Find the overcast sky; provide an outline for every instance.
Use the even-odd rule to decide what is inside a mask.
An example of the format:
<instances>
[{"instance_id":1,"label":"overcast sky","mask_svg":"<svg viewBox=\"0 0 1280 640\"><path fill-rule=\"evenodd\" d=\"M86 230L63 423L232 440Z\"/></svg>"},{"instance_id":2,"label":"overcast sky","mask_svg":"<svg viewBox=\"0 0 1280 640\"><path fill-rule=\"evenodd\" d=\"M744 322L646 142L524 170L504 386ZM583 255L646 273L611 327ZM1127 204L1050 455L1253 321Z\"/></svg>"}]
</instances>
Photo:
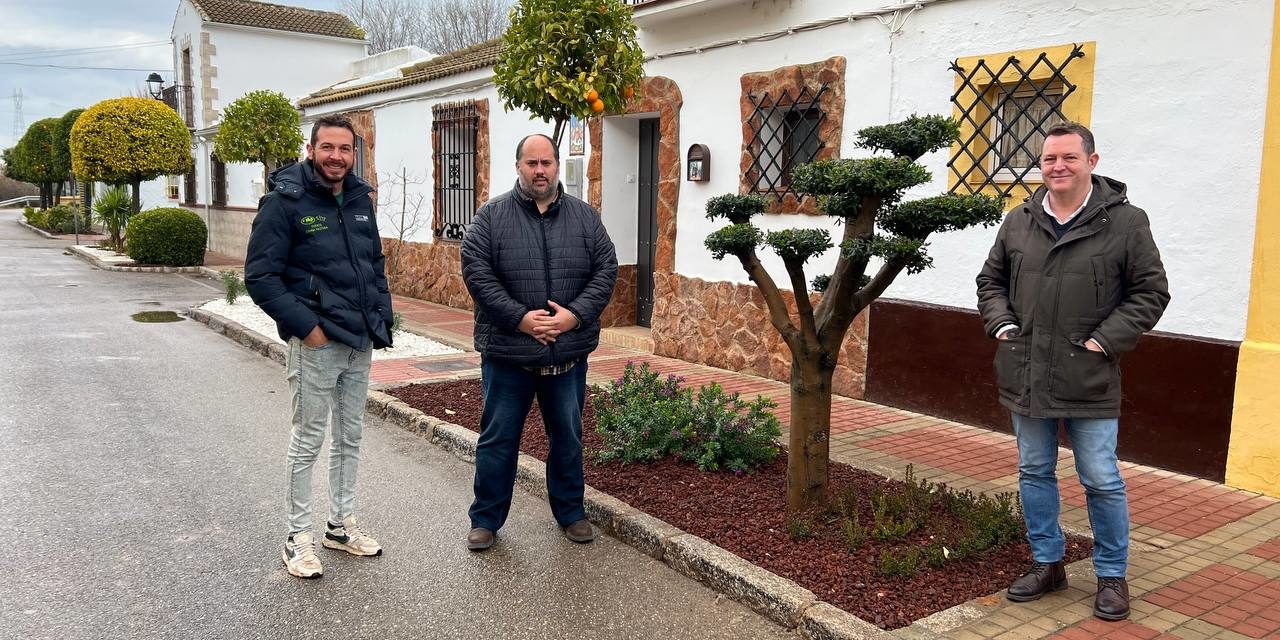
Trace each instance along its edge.
<instances>
[{"instance_id":1,"label":"overcast sky","mask_svg":"<svg viewBox=\"0 0 1280 640\"><path fill-rule=\"evenodd\" d=\"M0 148L12 147L16 140L13 129L15 114L13 93L21 89L24 126L46 117L59 117L71 109L86 107L98 101L145 91L145 79L152 70L159 71L168 83L173 79L170 31L179 0L0 0L0 24L6 28L0 42ZM339 0L273 0L279 4L290 4L325 10L337 10ZM104 67L113 69L64 68L60 67Z\"/></svg>"}]
</instances>

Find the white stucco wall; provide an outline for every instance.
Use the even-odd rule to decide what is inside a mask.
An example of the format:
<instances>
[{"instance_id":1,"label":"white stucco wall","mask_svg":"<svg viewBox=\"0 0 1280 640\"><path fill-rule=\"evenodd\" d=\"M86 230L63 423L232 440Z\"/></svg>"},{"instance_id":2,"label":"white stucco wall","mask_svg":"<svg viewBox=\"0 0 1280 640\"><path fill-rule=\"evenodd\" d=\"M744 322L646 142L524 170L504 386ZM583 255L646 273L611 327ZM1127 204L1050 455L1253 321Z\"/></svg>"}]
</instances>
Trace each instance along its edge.
<instances>
[{"instance_id":1,"label":"white stucco wall","mask_svg":"<svg viewBox=\"0 0 1280 640\"><path fill-rule=\"evenodd\" d=\"M380 182L379 232L385 237L396 237L395 223L388 218L400 212L400 194L385 180L402 167L409 171L410 177L410 193L424 196L421 215L424 221L419 231L405 238L418 242L434 242L430 227L434 186L431 146L432 106L466 100L488 100L489 110L490 198L510 190L516 179L514 151L519 140L530 133L552 134L554 125L534 118L522 110L504 112L497 90L490 81L491 70L485 69L457 75L432 84L414 85L393 91L321 105L304 110L304 130L308 132L315 119L326 114L373 109L375 121L375 160ZM611 235L629 228L633 240L635 232L634 205L629 214L604 221ZM562 165L568 157L569 141L566 133L561 146ZM584 169L591 152L589 135L585 146Z\"/></svg>"},{"instance_id":2,"label":"white stucco wall","mask_svg":"<svg viewBox=\"0 0 1280 640\"><path fill-rule=\"evenodd\" d=\"M613 242L619 264L638 264L638 220L639 192L638 188L639 172L639 118L608 118L604 120L602 139L609 142L602 144L602 176L610 176L602 182L602 191L602 218Z\"/></svg>"},{"instance_id":3,"label":"white stucco wall","mask_svg":"<svg viewBox=\"0 0 1280 640\"><path fill-rule=\"evenodd\" d=\"M691 277L749 282L736 261L715 262L703 246L704 237L722 223L704 220L705 201L712 196L737 191L738 157L743 139L738 118L741 74L844 56L848 63L842 157L857 155L852 143L857 129L918 113L950 114L954 77L947 65L958 57L1090 41L1097 43L1091 124L1103 158L1097 172L1128 182L1131 201L1147 210L1170 277L1173 300L1158 329L1236 341L1243 336L1248 296L1273 5L1271 1L1153 3L1135 0L1080 2L1067 9L1046 0L955 0L926 6L911 16L902 32L894 36L876 20L860 20L783 38L648 62L646 73L675 79L683 95L680 152L694 142L708 145L714 158L710 183L681 182L676 253L676 271ZM879 3L815 2L732 3L696 19L672 20L640 33L648 54L771 30L874 6ZM933 237L930 246L935 268L915 276L902 275L885 296L974 309L974 278L996 232L992 227ZM947 189L946 151L922 158L935 180L912 195L932 195ZM768 216L758 222L765 230L795 226L837 228L820 217ZM830 272L834 251L808 268L809 275ZM786 279L779 260L765 259L776 279ZM605 170L605 194L612 194L612 172Z\"/></svg>"}]
</instances>

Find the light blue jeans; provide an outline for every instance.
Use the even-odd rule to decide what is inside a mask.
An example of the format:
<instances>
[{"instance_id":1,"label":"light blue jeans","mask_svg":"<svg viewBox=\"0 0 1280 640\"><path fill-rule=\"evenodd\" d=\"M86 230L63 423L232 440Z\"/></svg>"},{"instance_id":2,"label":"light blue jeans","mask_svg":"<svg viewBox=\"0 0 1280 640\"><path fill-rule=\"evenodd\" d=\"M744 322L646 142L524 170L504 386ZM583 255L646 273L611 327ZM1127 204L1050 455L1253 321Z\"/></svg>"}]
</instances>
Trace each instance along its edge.
<instances>
[{"instance_id":1,"label":"light blue jeans","mask_svg":"<svg viewBox=\"0 0 1280 640\"><path fill-rule=\"evenodd\" d=\"M323 444L327 427L332 427L329 455L329 520L339 522L353 513L354 497L372 354L371 350L359 351L333 340L318 349L306 347L299 338L290 338L286 369L292 395L292 433L287 455L288 481L287 512L290 535L309 530L311 525L312 470Z\"/></svg>"},{"instance_id":2,"label":"light blue jeans","mask_svg":"<svg viewBox=\"0 0 1280 640\"><path fill-rule=\"evenodd\" d=\"M1126 576L1129 538L1129 516L1125 484L1119 472L1116 455L1118 419L1065 418L1064 422L1071 442L1079 479L1085 490L1088 512L1094 536L1093 562L1098 577L1122 577ZM1028 537L1034 561L1048 563L1064 559L1065 538L1059 523L1060 499L1056 471L1058 455L1057 429L1058 419L1021 416L1015 413L1012 417L1019 450L1019 477L1021 497Z\"/></svg>"}]
</instances>

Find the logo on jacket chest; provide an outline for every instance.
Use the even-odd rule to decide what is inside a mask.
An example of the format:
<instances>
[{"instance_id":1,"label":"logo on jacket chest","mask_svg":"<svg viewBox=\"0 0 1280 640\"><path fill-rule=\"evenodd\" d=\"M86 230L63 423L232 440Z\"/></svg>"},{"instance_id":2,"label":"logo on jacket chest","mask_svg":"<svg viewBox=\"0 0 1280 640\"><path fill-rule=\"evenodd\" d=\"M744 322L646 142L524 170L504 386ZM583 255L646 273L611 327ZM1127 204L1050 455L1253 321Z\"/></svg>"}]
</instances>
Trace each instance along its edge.
<instances>
[{"instance_id":1,"label":"logo on jacket chest","mask_svg":"<svg viewBox=\"0 0 1280 640\"><path fill-rule=\"evenodd\" d=\"M326 222L326 216L320 215L309 215L302 218L300 221L306 233L311 234L324 231L328 229Z\"/></svg>"}]
</instances>

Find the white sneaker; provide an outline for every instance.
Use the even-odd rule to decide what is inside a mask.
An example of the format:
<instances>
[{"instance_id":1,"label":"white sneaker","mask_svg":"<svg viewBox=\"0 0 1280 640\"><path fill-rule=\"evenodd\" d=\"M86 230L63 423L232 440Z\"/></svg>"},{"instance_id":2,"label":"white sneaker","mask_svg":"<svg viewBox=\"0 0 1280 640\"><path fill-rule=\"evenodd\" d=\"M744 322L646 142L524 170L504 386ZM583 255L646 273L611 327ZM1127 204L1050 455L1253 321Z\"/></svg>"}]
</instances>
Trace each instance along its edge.
<instances>
[{"instance_id":1,"label":"white sneaker","mask_svg":"<svg viewBox=\"0 0 1280 640\"><path fill-rule=\"evenodd\" d=\"M321 562L315 552L314 539L310 532L302 532L290 537L286 543L282 552L282 561L291 575L301 578L320 578L324 572Z\"/></svg>"},{"instance_id":2,"label":"white sneaker","mask_svg":"<svg viewBox=\"0 0 1280 640\"><path fill-rule=\"evenodd\" d=\"M342 550L357 556L379 556L382 552L382 548L378 542L361 531L354 516L349 516L343 520L341 525L336 527L331 523L326 523L326 532L322 543L325 548Z\"/></svg>"}]
</instances>

